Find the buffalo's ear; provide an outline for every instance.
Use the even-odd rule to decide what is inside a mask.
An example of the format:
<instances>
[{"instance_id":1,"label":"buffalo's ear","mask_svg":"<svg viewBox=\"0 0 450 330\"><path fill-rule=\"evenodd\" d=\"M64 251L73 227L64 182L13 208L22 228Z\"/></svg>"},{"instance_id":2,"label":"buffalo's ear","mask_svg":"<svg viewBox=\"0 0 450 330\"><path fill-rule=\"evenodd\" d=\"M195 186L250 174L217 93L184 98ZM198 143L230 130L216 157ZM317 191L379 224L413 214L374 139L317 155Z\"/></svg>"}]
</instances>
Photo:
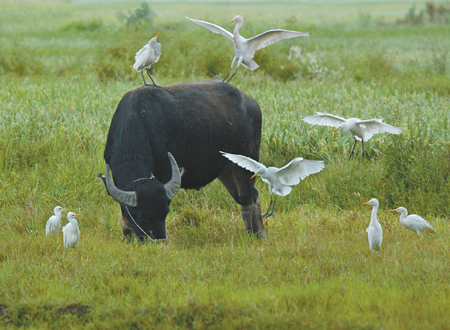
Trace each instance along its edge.
<instances>
[{"instance_id":1,"label":"buffalo's ear","mask_svg":"<svg viewBox=\"0 0 450 330\"><path fill-rule=\"evenodd\" d=\"M104 174L100 173L97 176L97 178L99 178L103 184L105 188L107 193L109 194L107 195L110 195L108 190L107 187L106 180L106 176Z\"/></svg>"}]
</instances>

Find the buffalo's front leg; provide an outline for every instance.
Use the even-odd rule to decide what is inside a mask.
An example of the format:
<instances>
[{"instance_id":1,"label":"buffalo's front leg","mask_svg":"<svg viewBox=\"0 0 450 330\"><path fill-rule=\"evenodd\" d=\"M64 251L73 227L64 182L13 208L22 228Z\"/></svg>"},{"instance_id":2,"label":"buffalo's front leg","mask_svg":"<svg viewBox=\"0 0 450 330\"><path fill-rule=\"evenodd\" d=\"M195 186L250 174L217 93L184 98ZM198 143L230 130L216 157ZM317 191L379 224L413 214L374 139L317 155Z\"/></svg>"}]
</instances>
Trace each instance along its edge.
<instances>
[{"instance_id":1,"label":"buffalo's front leg","mask_svg":"<svg viewBox=\"0 0 450 330\"><path fill-rule=\"evenodd\" d=\"M225 171L220 174L219 178L234 199L241 207L241 212L246 231L256 234L260 237L266 238L266 232L265 232L261 214L258 191L254 186L254 179L251 179L251 173L235 164L230 164Z\"/></svg>"}]
</instances>

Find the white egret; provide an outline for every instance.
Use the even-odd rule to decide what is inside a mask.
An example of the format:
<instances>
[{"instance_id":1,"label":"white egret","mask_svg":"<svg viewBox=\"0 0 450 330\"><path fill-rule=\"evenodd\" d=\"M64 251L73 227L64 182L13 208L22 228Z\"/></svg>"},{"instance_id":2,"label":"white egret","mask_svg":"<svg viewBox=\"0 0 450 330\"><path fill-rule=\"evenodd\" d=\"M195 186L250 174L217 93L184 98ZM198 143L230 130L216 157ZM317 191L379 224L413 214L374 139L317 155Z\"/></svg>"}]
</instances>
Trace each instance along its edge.
<instances>
[{"instance_id":1,"label":"white egret","mask_svg":"<svg viewBox=\"0 0 450 330\"><path fill-rule=\"evenodd\" d=\"M238 68L241 64L249 70L253 71L259 67L257 63L253 59L255 51L263 48L283 39L286 39L303 36L310 36L309 32L303 32L284 30L280 29L267 31L252 38L247 39L239 35L239 30L242 26L243 22L242 16L237 15L228 23L237 22L233 34L221 27L205 21L191 19L185 16L189 20L199 25L204 27L214 33L223 35L233 42L235 53L230 69L223 81L229 76L234 65L237 62L236 68L234 72L227 82L231 80L236 73Z\"/></svg>"},{"instance_id":2,"label":"white egret","mask_svg":"<svg viewBox=\"0 0 450 330\"><path fill-rule=\"evenodd\" d=\"M221 152L223 156L240 166L250 171L255 173L252 178L258 175L261 177L262 181L269 185L269 191L271 199L268 210L263 216L266 217L273 215L273 213L276 201L276 196L274 197L273 206L272 205L272 193L276 195L284 196L288 195L292 189L290 186L298 184L301 180L305 179L308 175L320 172L324 167L324 162L322 161L308 160L298 157L294 159L282 168L271 167L267 167L260 163L246 156ZM273 209L269 215L269 212L271 205Z\"/></svg>"},{"instance_id":3,"label":"white egret","mask_svg":"<svg viewBox=\"0 0 450 330\"><path fill-rule=\"evenodd\" d=\"M402 133L402 129L383 123L381 119L377 119L361 120L357 118L351 118L347 119L329 114L326 113L316 112L316 115L314 115L303 118L304 122L314 125L336 127L332 132L339 130L346 132L350 131L353 135L355 142L351 152L350 157L352 157L357 141L362 141L362 153L364 157L364 142L369 140L374 134L387 132L394 134L398 134Z\"/></svg>"},{"instance_id":4,"label":"white egret","mask_svg":"<svg viewBox=\"0 0 450 330\"><path fill-rule=\"evenodd\" d=\"M141 72L142 77L144 81L144 85L147 86L143 73L143 69L146 69L148 75L152 81L154 86L157 86L150 75L149 70L152 64L156 63L159 59L162 53L162 48L161 44L156 41L160 33L159 32L156 36L149 40L148 44L147 44L140 50L136 53L135 58L136 63L132 66L136 71Z\"/></svg>"},{"instance_id":5,"label":"white egret","mask_svg":"<svg viewBox=\"0 0 450 330\"><path fill-rule=\"evenodd\" d=\"M56 234L60 232L61 230L61 226L60 224L62 215L62 211L68 211L67 209L63 208L60 206L56 206L54 209L54 215L51 216L48 220L46 224L45 231L47 236L53 234L51 233Z\"/></svg>"},{"instance_id":6,"label":"white egret","mask_svg":"<svg viewBox=\"0 0 450 330\"><path fill-rule=\"evenodd\" d=\"M377 214L379 203L376 198L372 198L367 202L362 203L368 205L373 206L371 217L371 220L369 226L366 230L368 234L368 238L370 249L376 251L380 249L382 242L382 228L380 224L377 220Z\"/></svg>"},{"instance_id":7,"label":"white egret","mask_svg":"<svg viewBox=\"0 0 450 330\"><path fill-rule=\"evenodd\" d=\"M80 233L77 221L75 218L77 216L82 216L79 214L77 214L73 212L68 212L67 216L69 223L65 226L63 228L64 247L71 247L75 248L77 245L79 241Z\"/></svg>"},{"instance_id":8,"label":"white egret","mask_svg":"<svg viewBox=\"0 0 450 330\"><path fill-rule=\"evenodd\" d=\"M420 236L420 232L425 230L429 230L433 231L434 230L432 226L424 219L418 215L414 214L408 215L408 212L406 208L402 207L398 207L398 208L390 210L392 212L396 212L400 213L399 220L400 218L400 223L406 228L412 231L417 233L418 236Z\"/></svg>"}]
</instances>

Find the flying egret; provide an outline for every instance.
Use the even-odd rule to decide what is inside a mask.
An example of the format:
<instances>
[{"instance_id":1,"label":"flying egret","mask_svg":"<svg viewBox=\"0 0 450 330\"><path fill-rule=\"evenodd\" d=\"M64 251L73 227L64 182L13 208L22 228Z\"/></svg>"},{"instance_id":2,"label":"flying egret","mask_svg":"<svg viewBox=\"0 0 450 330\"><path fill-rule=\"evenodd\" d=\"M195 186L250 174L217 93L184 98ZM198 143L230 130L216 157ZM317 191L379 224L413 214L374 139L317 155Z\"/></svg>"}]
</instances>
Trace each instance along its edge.
<instances>
[{"instance_id":1,"label":"flying egret","mask_svg":"<svg viewBox=\"0 0 450 330\"><path fill-rule=\"evenodd\" d=\"M54 215L53 215L47 220L45 231L46 229L46 236L51 235L51 233L57 234L61 231L61 227L60 223L62 215L62 211L68 211L67 209L63 208L60 206L56 206L54 209Z\"/></svg>"},{"instance_id":2,"label":"flying egret","mask_svg":"<svg viewBox=\"0 0 450 330\"><path fill-rule=\"evenodd\" d=\"M329 114L326 113L316 112L316 115L314 115L303 118L304 122L315 125L324 126L336 127L332 132L339 130L346 132L350 131L353 135L355 142L351 152L350 157L353 155L357 141L362 141L362 154L364 157L364 142L369 140L374 134L387 132L394 134L398 134L402 133L402 129L383 123L381 119L377 119L361 120L357 118L351 118L347 119Z\"/></svg>"},{"instance_id":3,"label":"flying egret","mask_svg":"<svg viewBox=\"0 0 450 330\"><path fill-rule=\"evenodd\" d=\"M368 234L368 238L370 249L376 251L380 249L382 242L382 228L380 224L377 220L377 214L379 203L376 198L372 198L367 202L362 203L368 205L373 206L371 217L371 220L369 226L366 230Z\"/></svg>"},{"instance_id":4,"label":"flying egret","mask_svg":"<svg viewBox=\"0 0 450 330\"><path fill-rule=\"evenodd\" d=\"M63 228L64 247L71 247L75 248L78 245L80 233L77 221L75 217L80 215L73 212L68 212L67 216L69 223L65 226Z\"/></svg>"},{"instance_id":5,"label":"flying egret","mask_svg":"<svg viewBox=\"0 0 450 330\"><path fill-rule=\"evenodd\" d=\"M429 230L433 231L434 230L432 226L424 219L418 215L414 214L408 215L408 212L406 208L402 207L398 207L398 208L390 210L392 212L396 212L400 213L399 220L400 218L400 223L406 228L412 231L417 233L418 236L420 236L420 232L425 230Z\"/></svg>"},{"instance_id":6,"label":"flying egret","mask_svg":"<svg viewBox=\"0 0 450 330\"><path fill-rule=\"evenodd\" d=\"M251 178L259 175L263 181L269 185L269 191L271 199L268 210L262 217L268 217L273 215L276 200L276 196L274 197L273 206L272 205L272 193L276 195L284 196L288 195L292 189L290 186L298 184L301 180L305 179L308 175L320 172L324 167L324 162L322 161L308 160L298 157L294 159L282 168L271 167L267 167L260 163L248 157L241 155L226 153L221 151L222 155L238 165L250 171L255 173ZM269 212L271 205L273 209L269 215Z\"/></svg>"},{"instance_id":7,"label":"flying egret","mask_svg":"<svg viewBox=\"0 0 450 330\"><path fill-rule=\"evenodd\" d=\"M136 71L141 72L142 77L144 81L144 85L147 86L143 73L143 69L146 69L148 75L152 81L154 86L157 86L150 75L149 70L152 64L156 63L159 59L162 53L162 48L161 44L156 41L160 33L159 32L156 36L149 40L148 44L147 44L140 50L136 53L135 58L136 63L132 66Z\"/></svg>"},{"instance_id":8,"label":"flying egret","mask_svg":"<svg viewBox=\"0 0 450 330\"><path fill-rule=\"evenodd\" d=\"M236 22L236 25L233 34L221 27L205 21L191 19L186 16L186 18L195 23L204 27L214 33L223 35L233 42L235 53L230 69L223 81L229 76L234 65L237 60L237 65L234 72L227 82L231 80L236 73L238 68L241 64L249 70L253 71L259 67L257 63L253 59L255 51L263 48L283 39L286 39L303 36L310 36L309 32L305 33L305 32L292 31L279 29L275 30L270 30L249 39L244 38L239 34L239 30L242 26L243 22L242 16L236 15L228 24Z\"/></svg>"}]
</instances>

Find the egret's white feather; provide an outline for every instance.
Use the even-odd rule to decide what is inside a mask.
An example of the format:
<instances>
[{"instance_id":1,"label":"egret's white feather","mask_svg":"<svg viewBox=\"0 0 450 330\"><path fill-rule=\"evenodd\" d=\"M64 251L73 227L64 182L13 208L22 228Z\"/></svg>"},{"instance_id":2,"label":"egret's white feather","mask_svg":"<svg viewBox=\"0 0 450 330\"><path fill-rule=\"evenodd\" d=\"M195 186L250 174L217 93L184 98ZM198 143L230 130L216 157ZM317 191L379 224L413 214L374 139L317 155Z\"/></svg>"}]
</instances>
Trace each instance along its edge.
<instances>
[{"instance_id":1,"label":"egret's white feather","mask_svg":"<svg viewBox=\"0 0 450 330\"><path fill-rule=\"evenodd\" d=\"M258 50L268 46L281 40L286 39L303 36L310 36L310 33L278 29L273 30L269 30L249 39L248 40L249 48L254 52Z\"/></svg>"},{"instance_id":2,"label":"egret's white feather","mask_svg":"<svg viewBox=\"0 0 450 330\"><path fill-rule=\"evenodd\" d=\"M321 126L337 127L338 126L342 123L346 121L346 119L338 116L331 115L326 113L316 112L316 115L314 115L303 118L303 121L310 124Z\"/></svg>"},{"instance_id":3,"label":"egret's white feather","mask_svg":"<svg viewBox=\"0 0 450 330\"><path fill-rule=\"evenodd\" d=\"M321 171L324 167L324 161L306 160L298 156L286 165L278 170L278 174L279 178L282 183L290 186L298 184L300 181L305 179L308 175L316 173Z\"/></svg>"}]
</instances>

